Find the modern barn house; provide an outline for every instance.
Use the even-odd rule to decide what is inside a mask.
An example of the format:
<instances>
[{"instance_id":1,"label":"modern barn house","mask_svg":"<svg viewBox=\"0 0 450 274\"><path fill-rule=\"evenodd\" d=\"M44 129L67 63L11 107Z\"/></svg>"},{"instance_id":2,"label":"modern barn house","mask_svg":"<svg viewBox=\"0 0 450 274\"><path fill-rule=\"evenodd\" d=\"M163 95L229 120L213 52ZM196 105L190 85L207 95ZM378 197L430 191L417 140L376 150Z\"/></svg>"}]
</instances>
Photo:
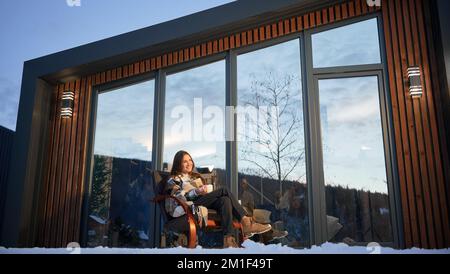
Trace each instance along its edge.
<instances>
[{"instance_id":1,"label":"modern barn house","mask_svg":"<svg viewBox=\"0 0 450 274\"><path fill-rule=\"evenodd\" d=\"M160 24L25 62L17 125L8 180L5 186L1 227L1 246L34 247L66 247L68 243L77 242L86 247L102 246L143 248L161 246L162 222L160 208L150 201L155 195L149 172L169 169L175 152L182 149L190 152L197 166L214 166L214 186L227 186L255 217L272 224L272 233L256 240L301 248L330 241L364 246L371 242L398 248L420 247L432 249L450 247L450 173L448 140L450 136L450 2L445 0L359 0L343 1L321 0L242 0ZM214 243L214 237L205 235L204 240Z\"/></svg>"}]
</instances>

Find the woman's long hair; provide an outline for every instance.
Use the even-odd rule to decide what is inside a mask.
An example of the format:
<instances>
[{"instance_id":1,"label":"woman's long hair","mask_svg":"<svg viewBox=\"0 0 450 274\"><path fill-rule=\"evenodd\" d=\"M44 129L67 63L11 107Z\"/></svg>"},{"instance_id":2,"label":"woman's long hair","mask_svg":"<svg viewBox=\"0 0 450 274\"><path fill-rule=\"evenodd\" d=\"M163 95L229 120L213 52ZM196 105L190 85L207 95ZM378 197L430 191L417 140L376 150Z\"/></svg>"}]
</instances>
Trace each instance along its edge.
<instances>
[{"instance_id":1,"label":"woman's long hair","mask_svg":"<svg viewBox=\"0 0 450 274\"><path fill-rule=\"evenodd\" d=\"M193 159L189 153L185 151L181 150L180 150L174 156L172 168L170 173L172 177L175 177L181 174L183 157L187 155L191 158L192 162L192 170L189 174L191 177L196 178L201 178L204 184L204 180L202 177L199 173L194 172L195 166Z\"/></svg>"}]
</instances>

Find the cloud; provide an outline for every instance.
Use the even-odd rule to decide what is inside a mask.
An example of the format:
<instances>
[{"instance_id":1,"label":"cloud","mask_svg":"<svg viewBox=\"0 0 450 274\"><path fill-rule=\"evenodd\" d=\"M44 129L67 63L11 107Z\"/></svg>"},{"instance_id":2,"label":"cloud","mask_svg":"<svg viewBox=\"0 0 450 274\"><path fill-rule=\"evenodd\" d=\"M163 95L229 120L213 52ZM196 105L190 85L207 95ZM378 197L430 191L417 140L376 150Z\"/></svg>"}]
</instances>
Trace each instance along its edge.
<instances>
[{"instance_id":1,"label":"cloud","mask_svg":"<svg viewBox=\"0 0 450 274\"><path fill-rule=\"evenodd\" d=\"M333 113L328 120L329 123L358 123L362 121L366 121L366 119L376 117L380 115L379 107L378 102L378 97L374 96L369 98L363 98L360 101L352 102L343 108L341 108L337 111L338 106L332 107L328 109L329 113Z\"/></svg>"},{"instance_id":2,"label":"cloud","mask_svg":"<svg viewBox=\"0 0 450 274\"><path fill-rule=\"evenodd\" d=\"M174 145L164 145L164 162L172 162L174 156L176 152L180 150L184 150L190 153L194 159L194 161L197 166L204 165L213 165L219 168L225 168L225 142L184 142Z\"/></svg>"},{"instance_id":3,"label":"cloud","mask_svg":"<svg viewBox=\"0 0 450 274\"><path fill-rule=\"evenodd\" d=\"M108 92L102 93L99 97L96 128L95 153L109 156L147 160L151 160L152 139L153 125L153 111L154 81L148 81L139 84Z\"/></svg>"},{"instance_id":4,"label":"cloud","mask_svg":"<svg viewBox=\"0 0 450 274\"><path fill-rule=\"evenodd\" d=\"M0 125L8 128L14 130L16 129L16 125L18 109L20 94L20 87L9 80L4 78L0 78Z\"/></svg>"},{"instance_id":5,"label":"cloud","mask_svg":"<svg viewBox=\"0 0 450 274\"><path fill-rule=\"evenodd\" d=\"M301 90L300 79L301 81L300 46L300 42L298 38L290 41L266 48L244 54L238 56L237 62L238 76L238 85L239 95L246 93L248 93L251 88L252 80L255 78L260 80L266 78L269 72L282 76L291 75L298 77L299 81L294 82L292 87Z\"/></svg>"},{"instance_id":6,"label":"cloud","mask_svg":"<svg viewBox=\"0 0 450 274\"><path fill-rule=\"evenodd\" d=\"M178 105L183 105L192 106L195 98L202 98L204 104L221 106L225 106L225 61L220 61L203 66L174 74L168 76L166 81L167 85L166 92L166 112Z\"/></svg>"},{"instance_id":7,"label":"cloud","mask_svg":"<svg viewBox=\"0 0 450 274\"><path fill-rule=\"evenodd\" d=\"M346 126L360 126L365 125L371 122L380 120L380 111L378 85L378 79L373 75L368 77L359 77L338 79L320 80L319 84L321 107L321 118L326 125L331 127L338 126L342 127L342 124L349 124Z\"/></svg>"},{"instance_id":8,"label":"cloud","mask_svg":"<svg viewBox=\"0 0 450 274\"><path fill-rule=\"evenodd\" d=\"M381 63L380 53L377 22L376 18L326 31L313 35L312 41L313 45L313 61L315 67L323 67L347 65Z\"/></svg>"},{"instance_id":9,"label":"cloud","mask_svg":"<svg viewBox=\"0 0 450 274\"><path fill-rule=\"evenodd\" d=\"M372 150L372 148L368 146L362 145L360 149L362 150L360 151L368 151Z\"/></svg>"},{"instance_id":10,"label":"cloud","mask_svg":"<svg viewBox=\"0 0 450 274\"><path fill-rule=\"evenodd\" d=\"M131 138L102 138L101 142L96 142L94 152L96 155L100 155L116 157L120 158L135 159L151 161L152 153L144 144L136 142Z\"/></svg>"}]
</instances>

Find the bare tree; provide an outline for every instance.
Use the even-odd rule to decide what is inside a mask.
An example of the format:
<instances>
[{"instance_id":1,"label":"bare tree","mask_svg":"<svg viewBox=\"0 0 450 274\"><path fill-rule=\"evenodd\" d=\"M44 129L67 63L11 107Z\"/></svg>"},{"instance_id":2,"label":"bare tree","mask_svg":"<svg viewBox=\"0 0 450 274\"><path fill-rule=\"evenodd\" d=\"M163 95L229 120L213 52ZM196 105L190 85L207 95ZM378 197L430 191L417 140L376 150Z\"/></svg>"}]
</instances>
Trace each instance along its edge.
<instances>
[{"instance_id":1,"label":"bare tree","mask_svg":"<svg viewBox=\"0 0 450 274\"><path fill-rule=\"evenodd\" d=\"M298 78L292 75L285 75L279 76L272 72L268 72L266 77L258 79L253 75L251 75L252 79L250 91L244 97L244 107L254 107L258 112L257 117L249 118L247 117L245 122L250 124L253 129L256 130L256 134L247 130L243 132L240 145L240 158L249 163L259 170L266 176L279 182L280 190L281 194L283 190L283 182L292 174L305 157L303 137L303 121L301 115L302 103L298 83L300 82Z\"/></svg>"}]
</instances>

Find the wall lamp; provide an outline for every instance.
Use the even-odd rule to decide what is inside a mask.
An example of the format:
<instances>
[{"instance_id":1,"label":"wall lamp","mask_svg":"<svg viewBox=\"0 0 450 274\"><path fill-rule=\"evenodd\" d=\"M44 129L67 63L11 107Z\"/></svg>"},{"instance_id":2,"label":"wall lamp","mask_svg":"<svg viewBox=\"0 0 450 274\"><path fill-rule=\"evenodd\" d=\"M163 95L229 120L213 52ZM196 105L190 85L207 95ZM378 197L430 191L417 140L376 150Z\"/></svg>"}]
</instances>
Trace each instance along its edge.
<instances>
[{"instance_id":1,"label":"wall lamp","mask_svg":"<svg viewBox=\"0 0 450 274\"><path fill-rule=\"evenodd\" d=\"M61 106L61 117L64 118L71 118L73 114L74 102L75 95L73 91L69 90L65 90L62 95Z\"/></svg>"},{"instance_id":2,"label":"wall lamp","mask_svg":"<svg viewBox=\"0 0 450 274\"><path fill-rule=\"evenodd\" d=\"M421 75L420 68L418 67L411 67L407 69L407 70L409 81L409 92L410 96L414 98L418 98L422 97L423 93L423 88L421 82Z\"/></svg>"}]
</instances>

